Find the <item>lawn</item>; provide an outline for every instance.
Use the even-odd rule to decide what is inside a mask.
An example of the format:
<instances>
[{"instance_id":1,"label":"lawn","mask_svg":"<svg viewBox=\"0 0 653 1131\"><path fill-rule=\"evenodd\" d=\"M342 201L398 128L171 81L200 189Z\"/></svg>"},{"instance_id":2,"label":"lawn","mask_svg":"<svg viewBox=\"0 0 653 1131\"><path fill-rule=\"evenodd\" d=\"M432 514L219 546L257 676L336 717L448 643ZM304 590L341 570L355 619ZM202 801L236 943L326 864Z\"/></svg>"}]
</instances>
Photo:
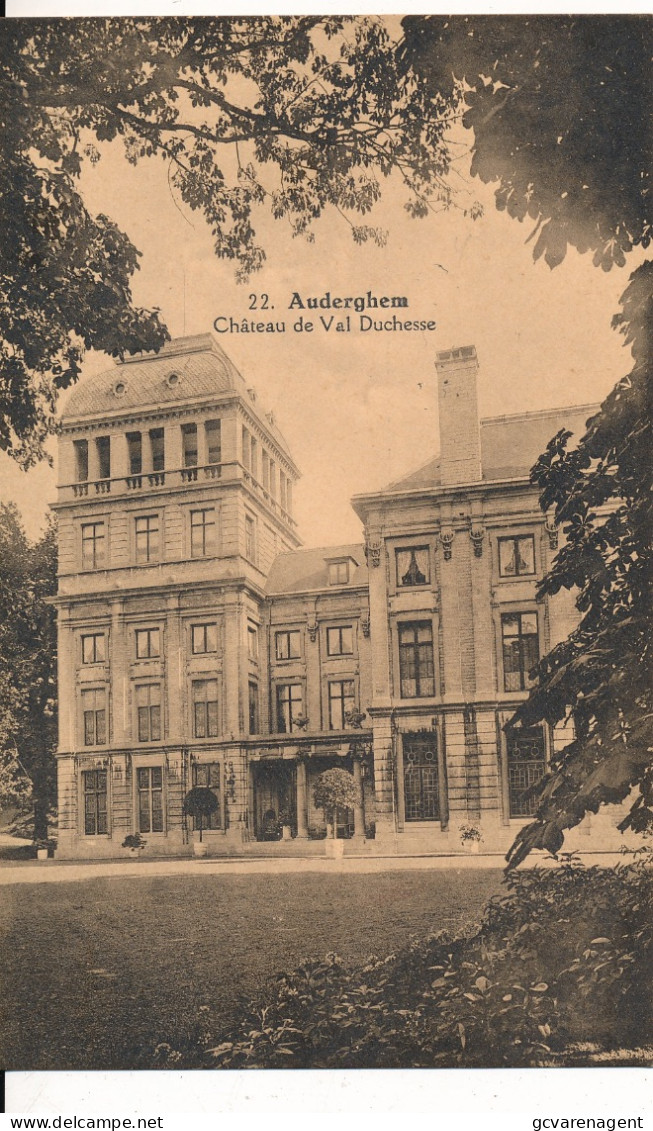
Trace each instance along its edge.
<instances>
[{"instance_id":1,"label":"lawn","mask_svg":"<svg viewBox=\"0 0 653 1131\"><path fill-rule=\"evenodd\" d=\"M500 887L500 871L436 871L353 875L302 874L122 877L34 885L20 884L4 888L0 917L3 958L1 994L3 1009L0 1067L9 1070L120 1069L153 1067L152 1051L160 1041L178 1048L192 1041L200 1014L210 1012L215 1038L238 1016L240 1004L272 975L295 965L303 958L336 951L347 963L391 952L415 935L458 926L475 917L486 899Z\"/></svg>"}]
</instances>

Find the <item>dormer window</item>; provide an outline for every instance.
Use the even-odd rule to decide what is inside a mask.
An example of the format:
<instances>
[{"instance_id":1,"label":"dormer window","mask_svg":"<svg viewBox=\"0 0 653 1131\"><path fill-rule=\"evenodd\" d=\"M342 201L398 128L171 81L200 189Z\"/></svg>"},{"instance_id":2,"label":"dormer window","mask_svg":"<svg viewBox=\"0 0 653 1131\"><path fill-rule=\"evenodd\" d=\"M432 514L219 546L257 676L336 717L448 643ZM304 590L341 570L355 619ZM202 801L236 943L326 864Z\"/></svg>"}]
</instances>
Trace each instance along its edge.
<instances>
[{"instance_id":1,"label":"dormer window","mask_svg":"<svg viewBox=\"0 0 653 1131\"><path fill-rule=\"evenodd\" d=\"M348 558L327 560L328 570L328 585L343 585L348 584L351 574L351 569L352 559Z\"/></svg>"}]
</instances>

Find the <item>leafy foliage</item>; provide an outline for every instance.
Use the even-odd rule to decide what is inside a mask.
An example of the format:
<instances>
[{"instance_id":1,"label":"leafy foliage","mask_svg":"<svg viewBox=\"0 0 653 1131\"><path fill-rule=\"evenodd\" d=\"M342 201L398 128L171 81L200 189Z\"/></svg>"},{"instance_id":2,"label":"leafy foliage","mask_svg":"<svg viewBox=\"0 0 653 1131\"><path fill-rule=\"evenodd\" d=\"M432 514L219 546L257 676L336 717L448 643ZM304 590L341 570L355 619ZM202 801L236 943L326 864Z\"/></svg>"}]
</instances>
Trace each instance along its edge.
<instances>
[{"instance_id":1,"label":"leafy foliage","mask_svg":"<svg viewBox=\"0 0 653 1131\"><path fill-rule=\"evenodd\" d=\"M100 160L99 144L121 139L129 162L156 156L167 162L170 182L190 209L202 211L210 227L217 256L237 261L243 276L260 267L265 256L254 231L254 210L264 202L275 218L288 221L292 235L305 235L326 207L366 215L380 195L380 181L396 170L419 212L448 205L453 197L444 180L451 157L442 136L458 100L457 88L445 100L400 66L385 21L366 17L261 17L250 18L148 19L11 20L3 23L0 68L6 159L0 172L0 191L6 220L0 291L4 342L0 363L0 445L27 466L43 454L43 439L53 427L56 393L77 379L85 348L94 348L115 356L159 348L168 336L156 312L134 307L129 283L138 265L138 251L107 216L90 216L79 190L83 162ZM385 239L375 227L350 221L355 242Z\"/></svg>"},{"instance_id":2,"label":"leafy foliage","mask_svg":"<svg viewBox=\"0 0 653 1131\"><path fill-rule=\"evenodd\" d=\"M490 901L480 924L451 937L443 932L413 943L386 959L371 958L363 965L348 969L336 955L304 961L297 969L281 976L251 1004L238 1028L208 1052L209 1063L224 1068L508 1067L560 1062L581 1041L599 1048L631 1047L651 1038L651 990L647 972L653 944L649 909L653 894L649 852L643 851L640 860L611 870L585 869L571 858L560 868L511 873L506 880L506 893ZM209 1015L205 1040L211 1041Z\"/></svg>"},{"instance_id":3,"label":"leafy foliage","mask_svg":"<svg viewBox=\"0 0 653 1131\"><path fill-rule=\"evenodd\" d=\"M55 800L55 768L53 754L56 744L56 623L54 610L47 600L56 592L56 532L52 522L36 544L28 542L15 505L1 505L0 510L0 755L3 771L0 775L0 805L14 805L20 800L33 805L35 839L47 838L48 812ZM30 779L31 791L25 789L25 778Z\"/></svg>"},{"instance_id":4,"label":"leafy foliage","mask_svg":"<svg viewBox=\"0 0 653 1131\"><path fill-rule=\"evenodd\" d=\"M359 799L359 793L353 776L346 770L339 768L333 768L323 772L316 778L313 788L313 799L316 807L324 811L327 822L333 826L333 835L336 836L336 815L338 809L355 806Z\"/></svg>"},{"instance_id":5,"label":"leafy foliage","mask_svg":"<svg viewBox=\"0 0 653 1131\"><path fill-rule=\"evenodd\" d=\"M519 221L532 221L535 260L542 256L551 268L563 261L568 246L594 253L594 263L606 270L625 263L625 255L635 246L649 247L652 232L650 204L651 134L643 108L650 100L651 25L644 18L612 16L608 17L548 16L516 17L407 17L403 22L406 40L400 51L406 66L426 78L431 88L445 98L461 78L466 83L464 125L473 132L472 173L486 182L498 182L495 197L498 208Z\"/></svg>"},{"instance_id":6,"label":"leafy foliage","mask_svg":"<svg viewBox=\"0 0 653 1131\"><path fill-rule=\"evenodd\" d=\"M536 685L512 724L574 722L574 740L556 756L541 789L535 821L521 831L508 856L514 867L535 847L558 852L567 830L606 802L622 802L636 785L639 792L622 827L640 831L653 823L650 581L652 512L651 319L653 312L653 265L648 261L633 273L613 324L632 348L634 367L606 399L576 449L568 450L569 432L559 432L531 472L545 513L551 510L567 539L537 594L551 597L562 588L578 591L579 627L538 664ZM536 17L520 19L407 17L403 59L443 95L461 77L466 83L464 125L474 131L472 173L487 181L498 181L496 205L518 221L531 220L535 260L542 256L552 269L564 259L568 246L593 254L594 264L606 270L623 263L634 246L648 247L651 239L650 183L651 135L641 108L649 102L651 23L636 17Z\"/></svg>"},{"instance_id":7,"label":"leafy foliage","mask_svg":"<svg viewBox=\"0 0 653 1131\"><path fill-rule=\"evenodd\" d=\"M623 801L637 786L630 810L620 827L638 832L653 826L653 730L651 562L651 531L653 527L653 436L651 350L651 324L653 316L653 264L649 261L635 272L622 299L622 311L613 321L632 348L634 365L630 375L619 382L590 422L577 448L568 451L569 432L558 433L532 471L532 482L541 487L540 504L545 512L551 508L567 539L538 590L540 596L552 596L562 588L576 590L581 620L568 639L556 646L538 665L536 684L514 718L517 724L530 725L541 720L551 724L572 718L575 739L552 759L551 771L543 782L535 821L521 830L510 852L510 862L517 865L533 847L558 851L563 842L563 831L579 823L587 812L596 812L601 804Z\"/></svg>"},{"instance_id":8,"label":"leafy foliage","mask_svg":"<svg viewBox=\"0 0 653 1131\"><path fill-rule=\"evenodd\" d=\"M184 813L194 818L198 824L200 842L202 840L203 822L209 818L218 808L218 801L216 796L209 788L196 786L189 790L184 799L183 806Z\"/></svg>"}]
</instances>

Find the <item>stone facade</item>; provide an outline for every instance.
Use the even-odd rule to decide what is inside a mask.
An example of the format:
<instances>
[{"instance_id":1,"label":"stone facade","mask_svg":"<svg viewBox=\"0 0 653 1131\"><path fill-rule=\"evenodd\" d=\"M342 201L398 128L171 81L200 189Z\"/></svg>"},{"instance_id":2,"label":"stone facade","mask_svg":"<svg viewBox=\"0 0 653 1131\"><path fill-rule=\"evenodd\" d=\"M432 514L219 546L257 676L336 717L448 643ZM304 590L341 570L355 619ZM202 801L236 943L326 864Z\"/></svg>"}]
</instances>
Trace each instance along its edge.
<instances>
[{"instance_id":1,"label":"stone facade","mask_svg":"<svg viewBox=\"0 0 653 1131\"><path fill-rule=\"evenodd\" d=\"M68 401L60 436L58 514L60 535L59 618L59 847L61 857L116 856L127 834L141 833L148 854L190 854L198 834L182 803L192 785L212 790L218 805L201 837L210 854L320 850L326 819L313 803L313 782L321 771L338 765L354 775L359 802L337 814L338 832L361 852L463 852L460 825L477 826L488 850L505 850L529 810L528 784L543 774L550 752L565 736L540 731L509 738L502 727L527 693L530 664L570 631L575 615L573 599L537 600L536 585L556 552L557 532L543 520L527 470L561 425L579 433L593 406L477 421L475 350L471 346L437 355L441 456L387 489L352 500L364 528L364 544L303 550L292 515L292 494L299 472L274 421L210 335L173 341L157 355L132 360L78 386ZM584 844L590 825L586 821L576 837Z\"/></svg>"}]
</instances>

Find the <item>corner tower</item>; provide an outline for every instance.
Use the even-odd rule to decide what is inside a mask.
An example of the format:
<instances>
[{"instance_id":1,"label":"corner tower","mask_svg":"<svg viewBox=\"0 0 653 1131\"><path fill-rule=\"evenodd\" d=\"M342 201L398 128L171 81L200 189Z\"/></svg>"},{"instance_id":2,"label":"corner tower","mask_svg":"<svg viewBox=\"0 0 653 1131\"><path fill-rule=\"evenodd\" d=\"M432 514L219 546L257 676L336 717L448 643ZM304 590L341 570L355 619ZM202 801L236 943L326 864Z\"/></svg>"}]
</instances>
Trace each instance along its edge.
<instances>
[{"instance_id":1,"label":"corner tower","mask_svg":"<svg viewBox=\"0 0 653 1131\"><path fill-rule=\"evenodd\" d=\"M174 340L158 353L130 360L79 384L67 401L59 444L58 520L59 524L59 685L61 690L58 765L60 808L59 856L115 855L127 833L142 833L150 850L173 851L187 843L191 830L182 812L183 794L193 785L208 785L219 797L213 830L229 840L246 810L242 740L250 732L263 682L257 646L267 574L275 556L300 544L292 514L292 495L298 472L272 416L261 411L255 396L211 334Z\"/></svg>"}]
</instances>

